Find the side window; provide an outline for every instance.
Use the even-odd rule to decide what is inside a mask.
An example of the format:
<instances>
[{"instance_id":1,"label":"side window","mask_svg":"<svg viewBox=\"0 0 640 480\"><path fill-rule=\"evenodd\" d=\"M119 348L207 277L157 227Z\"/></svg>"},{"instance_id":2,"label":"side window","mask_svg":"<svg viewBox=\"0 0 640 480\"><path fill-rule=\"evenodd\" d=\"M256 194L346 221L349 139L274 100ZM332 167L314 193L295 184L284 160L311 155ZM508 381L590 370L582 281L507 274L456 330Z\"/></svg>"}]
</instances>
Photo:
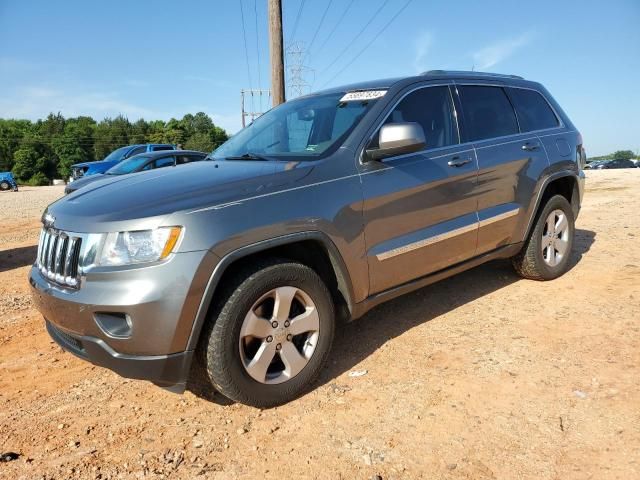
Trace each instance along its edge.
<instances>
[{"instance_id":1,"label":"side window","mask_svg":"<svg viewBox=\"0 0 640 480\"><path fill-rule=\"evenodd\" d=\"M205 157L202 155L182 155L177 157L177 165L179 165L188 163L201 160Z\"/></svg>"},{"instance_id":2,"label":"side window","mask_svg":"<svg viewBox=\"0 0 640 480\"><path fill-rule=\"evenodd\" d=\"M533 90L514 88L510 88L509 93L513 102L517 114L521 129L524 132L557 127L559 124L558 120L548 103L541 94Z\"/></svg>"},{"instance_id":3,"label":"side window","mask_svg":"<svg viewBox=\"0 0 640 480\"><path fill-rule=\"evenodd\" d=\"M173 150L175 149L171 146L165 145L167 146L156 146L152 147L151 151L164 151Z\"/></svg>"},{"instance_id":4,"label":"side window","mask_svg":"<svg viewBox=\"0 0 640 480\"><path fill-rule=\"evenodd\" d=\"M138 154L146 152L146 146L140 146L142 147L137 147L131 150L126 156L126 158L128 158Z\"/></svg>"},{"instance_id":5,"label":"side window","mask_svg":"<svg viewBox=\"0 0 640 480\"><path fill-rule=\"evenodd\" d=\"M515 113L502 87L478 86L458 86L463 109L468 140L474 141L514 134L519 132Z\"/></svg>"},{"instance_id":6,"label":"side window","mask_svg":"<svg viewBox=\"0 0 640 480\"><path fill-rule=\"evenodd\" d=\"M398 104L387 118L384 123L415 122L421 125L425 133L427 148L437 148L459 143L458 132L454 117L451 98L448 87L444 86L422 88L409 94Z\"/></svg>"},{"instance_id":7,"label":"side window","mask_svg":"<svg viewBox=\"0 0 640 480\"><path fill-rule=\"evenodd\" d=\"M161 168L171 166L175 165L174 164L175 160L173 156L169 156L171 157L165 157L158 159L155 160L155 168Z\"/></svg>"}]
</instances>

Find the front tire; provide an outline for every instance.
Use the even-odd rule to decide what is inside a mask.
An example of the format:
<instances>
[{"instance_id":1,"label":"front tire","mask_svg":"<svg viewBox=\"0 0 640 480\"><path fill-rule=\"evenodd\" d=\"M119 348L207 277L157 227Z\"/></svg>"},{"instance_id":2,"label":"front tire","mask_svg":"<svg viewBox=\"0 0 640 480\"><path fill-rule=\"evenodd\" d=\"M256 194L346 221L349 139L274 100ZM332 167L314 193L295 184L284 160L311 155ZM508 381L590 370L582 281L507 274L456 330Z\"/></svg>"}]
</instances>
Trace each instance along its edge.
<instances>
[{"instance_id":1,"label":"front tire","mask_svg":"<svg viewBox=\"0 0 640 480\"><path fill-rule=\"evenodd\" d=\"M1 182L0 183L0 190L3 191L9 190L11 187L11 186L8 182L4 181L3 181Z\"/></svg>"},{"instance_id":2,"label":"front tire","mask_svg":"<svg viewBox=\"0 0 640 480\"><path fill-rule=\"evenodd\" d=\"M274 259L235 275L229 282L230 290L215 310L203 335L202 358L207 375L216 390L232 400L260 408L267 408L283 404L296 398L306 391L317 377L328 358L333 340L335 324L334 305L326 285L312 269L299 263Z\"/></svg>"},{"instance_id":3,"label":"front tire","mask_svg":"<svg viewBox=\"0 0 640 480\"><path fill-rule=\"evenodd\" d=\"M513 266L519 275L525 278L537 280L550 280L558 277L567 271L574 239L575 227L575 222L572 208L566 198L560 195L555 195L549 199L537 218L534 226L521 252L512 259Z\"/></svg>"}]
</instances>

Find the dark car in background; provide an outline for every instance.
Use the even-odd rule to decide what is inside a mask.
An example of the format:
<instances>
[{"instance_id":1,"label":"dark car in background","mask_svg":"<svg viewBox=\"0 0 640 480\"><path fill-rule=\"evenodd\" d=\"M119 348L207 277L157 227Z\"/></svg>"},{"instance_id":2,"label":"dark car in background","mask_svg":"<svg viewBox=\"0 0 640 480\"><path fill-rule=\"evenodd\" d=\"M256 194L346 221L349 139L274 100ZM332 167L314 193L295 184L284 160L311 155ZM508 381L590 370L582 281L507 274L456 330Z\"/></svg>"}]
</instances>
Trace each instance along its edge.
<instances>
[{"instance_id":1,"label":"dark car in background","mask_svg":"<svg viewBox=\"0 0 640 480\"><path fill-rule=\"evenodd\" d=\"M103 174L98 174L82 177L66 186L65 190L65 194L69 194L89 184L115 176L128 174L172 166L177 166L206 159L207 154L199 151L177 150L175 151L161 151L139 154L129 158L119 163L112 167Z\"/></svg>"},{"instance_id":2,"label":"dark car in background","mask_svg":"<svg viewBox=\"0 0 640 480\"><path fill-rule=\"evenodd\" d=\"M105 172L118 163L135 155L148 152L160 151L175 150L175 146L170 144L136 144L122 147L115 150L102 160L93 162L85 162L72 165L72 181L84 176L88 176Z\"/></svg>"},{"instance_id":3,"label":"dark car in background","mask_svg":"<svg viewBox=\"0 0 640 480\"><path fill-rule=\"evenodd\" d=\"M592 169L611 169L632 168L636 168L637 166L632 160L626 159L615 159L600 163L592 167Z\"/></svg>"}]
</instances>

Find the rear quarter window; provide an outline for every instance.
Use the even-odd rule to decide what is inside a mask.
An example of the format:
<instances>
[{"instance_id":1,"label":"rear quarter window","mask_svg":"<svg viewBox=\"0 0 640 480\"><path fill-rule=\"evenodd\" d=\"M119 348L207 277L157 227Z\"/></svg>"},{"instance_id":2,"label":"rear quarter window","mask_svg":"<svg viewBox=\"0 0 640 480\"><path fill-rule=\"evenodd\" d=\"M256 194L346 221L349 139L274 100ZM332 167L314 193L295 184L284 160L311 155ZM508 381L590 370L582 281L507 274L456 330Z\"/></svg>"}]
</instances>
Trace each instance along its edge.
<instances>
[{"instance_id":1,"label":"rear quarter window","mask_svg":"<svg viewBox=\"0 0 640 480\"><path fill-rule=\"evenodd\" d=\"M518 125L514 110L502 87L462 85L458 87L465 120L465 130L469 141L475 141L519 133Z\"/></svg>"},{"instance_id":2,"label":"rear quarter window","mask_svg":"<svg viewBox=\"0 0 640 480\"><path fill-rule=\"evenodd\" d=\"M517 88L510 88L509 93L513 102L518 118L521 130L523 132L553 128L558 126L559 122L555 114L543 96L539 93L533 90Z\"/></svg>"}]
</instances>

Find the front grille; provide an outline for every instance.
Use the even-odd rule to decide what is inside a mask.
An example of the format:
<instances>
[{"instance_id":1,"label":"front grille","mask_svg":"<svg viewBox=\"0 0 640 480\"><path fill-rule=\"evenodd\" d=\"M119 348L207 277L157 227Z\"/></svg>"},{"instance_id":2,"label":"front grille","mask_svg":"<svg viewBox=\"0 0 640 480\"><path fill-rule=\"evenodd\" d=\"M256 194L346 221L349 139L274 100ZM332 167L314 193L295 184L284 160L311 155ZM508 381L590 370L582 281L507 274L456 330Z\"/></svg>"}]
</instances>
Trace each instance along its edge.
<instances>
[{"instance_id":1,"label":"front grille","mask_svg":"<svg viewBox=\"0 0 640 480\"><path fill-rule=\"evenodd\" d=\"M85 169L81 167L82 168L73 168L72 171L72 176L74 179L74 180L82 177L83 176L84 176Z\"/></svg>"},{"instance_id":2,"label":"front grille","mask_svg":"<svg viewBox=\"0 0 640 480\"><path fill-rule=\"evenodd\" d=\"M81 356L85 356L85 351L82 342L78 339L55 327L51 322L47 321L46 326L47 330L52 338L64 349L71 352Z\"/></svg>"},{"instance_id":3,"label":"front grille","mask_svg":"<svg viewBox=\"0 0 640 480\"><path fill-rule=\"evenodd\" d=\"M42 274L51 281L64 286L78 289L79 285L78 265L82 239L67 233L57 230L49 228L43 228L40 237L37 258L37 266Z\"/></svg>"}]
</instances>

